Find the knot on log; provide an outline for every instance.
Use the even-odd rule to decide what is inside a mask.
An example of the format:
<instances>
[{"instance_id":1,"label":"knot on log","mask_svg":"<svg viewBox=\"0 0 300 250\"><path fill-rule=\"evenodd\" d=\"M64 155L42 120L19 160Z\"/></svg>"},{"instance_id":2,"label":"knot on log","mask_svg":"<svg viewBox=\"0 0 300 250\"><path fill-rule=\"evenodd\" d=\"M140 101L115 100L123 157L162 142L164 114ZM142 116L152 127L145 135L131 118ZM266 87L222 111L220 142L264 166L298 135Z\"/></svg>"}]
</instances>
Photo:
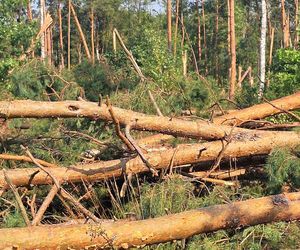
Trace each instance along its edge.
<instances>
[{"instance_id":1,"label":"knot on log","mask_svg":"<svg viewBox=\"0 0 300 250\"><path fill-rule=\"evenodd\" d=\"M278 206L282 205L285 206L283 205L288 206L289 204L289 200L285 197L282 195L274 195L276 196L272 197L272 202L274 205L278 205Z\"/></svg>"},{"instance_id":2,"label":"knot on log","mask_svg":"<svg viewBox=\"0 0 300 250\"><path fill-rule=\"evenodd\" d=\"M68 108L70 111L75 111L79 110L79 107L74 105L69 105Z\"/></svg>"}]
</instances>

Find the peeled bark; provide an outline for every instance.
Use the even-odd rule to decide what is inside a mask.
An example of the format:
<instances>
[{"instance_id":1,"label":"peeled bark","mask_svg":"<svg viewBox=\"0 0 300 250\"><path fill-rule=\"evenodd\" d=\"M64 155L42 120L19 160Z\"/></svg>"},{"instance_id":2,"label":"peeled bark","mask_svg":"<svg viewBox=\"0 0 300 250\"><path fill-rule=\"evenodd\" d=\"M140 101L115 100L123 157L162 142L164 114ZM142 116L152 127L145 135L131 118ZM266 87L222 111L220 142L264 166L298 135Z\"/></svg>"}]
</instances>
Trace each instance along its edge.
<instances>
[{"instance_id":1,"label":"peeled bark","mask_svg":"<svg viewBox=\"0 0 300 250\"><path fill-rule=\"evenodd\" d=\"M86 224L41 226L22 228L0 229L0 249L15 247L23 249L82 249L89 246L101 248L126 248L161 243L176 240L185 239L198 234L210 232L222 229L229 229L249 226L278 221L288 221L300 219L300 192L297 192L241 201L228 204L212 206L151 219L136 221L130 221L102 222L98 224Z\"/></svg>"},{"instance_id":2,"label":"peeled bark","mask_svg":"<svg viewBox=\"0 0 300 250\"><path fill-rule=\"evenodd\" d=\"M132 159L125 158L117 160L99 162L83 165L78 165L67 167L51 168L47 169L57 180L69 182L82 182L82 180L93 181L98 181L113 178L121 177L123 172L130 173L139 173L148 172L149 168L144 164L140 157L136 157ZM235 135L222 154L223 156L222 160L228 160L228 159L248 156L265 155L270 153L273 148L278 147L296 147L300 142L300 134L293 132L283 132L257 131L252 134L242 132ZM169 169L171 161L174 167L189 164L211 161L215 160L224 147L222 141L216 141L200 144L182 145L178 145L177 148L145 154L147 160L154 169ZM36 185L52 183L52 179L45 172L41 171L37 168L20 168L18 169L11 169L6 171L7 175L15 186L25 186L31 184ZM0 187L7 187L3 172L4 171L0 171Z\"/></svg>"}]
</instances>

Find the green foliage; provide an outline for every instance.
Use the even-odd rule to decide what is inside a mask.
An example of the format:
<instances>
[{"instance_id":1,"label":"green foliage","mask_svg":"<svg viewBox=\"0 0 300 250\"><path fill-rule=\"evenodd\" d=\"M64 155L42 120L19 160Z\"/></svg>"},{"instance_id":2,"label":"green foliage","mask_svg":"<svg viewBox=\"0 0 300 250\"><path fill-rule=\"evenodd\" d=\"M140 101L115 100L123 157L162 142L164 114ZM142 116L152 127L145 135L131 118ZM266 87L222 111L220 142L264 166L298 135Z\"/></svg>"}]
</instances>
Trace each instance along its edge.
<instances>
[{"instance_id":1,"label":"green foliage","mask_svg":"<svg viewBox=\"0 0 300 250\"><path fill-rule=\"evenodd\" d=\"M300 149L298 148L293 150L285 148L281 149L275 149L268 158L266 166L266 170L269 176L269 180L268 185L270 192L278 192L283 185L290 185L295 188L300 188L300 159L299 155Z\"/></svg>"},{"instance_id":2,"label":"green foliage","mask_svg":"<svg viewBox=\"0 0 300 250\"><path fill-rule=\"evenodd\" d=\"M104 96L109 94L115 87L109 78L111 73L107 67L105 68L102 64L97 64L93 65L87 61L85 61L74 68L74 74L75 80L80 86L84 88L86 97L90 101L98 101L99 97L99 94L102 94Z\"/></svg>"},{"instance_id":3,"label":"green foliage","mask_svg":"<svg viewBox=\"0 0 300 250\"><path fill-rule=\"evenodd\" d=\"M3 227L11 228L16 227L22 227L26 226L26 225L23 218L21 214L18 210L15 210L14 212L7 214L4 218L4 222Z\"/></svg>"},{"instance_id":4,"label":"green foliage","mask_svg":"<svg viewBox=\"0 0 300 250\"><path fill-rule=\"evenodd\" d=\"M21 55L25 53L30 46L31 40L36 33L37 27L37 23L35 22L28 23L25 18L22 14L22 10L24 1L20 0L6 0L0 2L0 59L1 57L0 66L0 83L5 81L8 75L9 71L19 64L18 59Z\"/></svg>"},{"instance_id":5,"label":"green foliage","mask_svg":"<svg viewBox=\"0 0 300 250\"><path fill-rule=\"evenodd\" d=\"M300 51L296 50L288 49L279 49L276 53L273 64L272 69L272 73L271 77L270 86L266 93L266 97L273 99L292 94L300 89L300 75L299 71L300 67Z\"/></svg>"}]
</instances>

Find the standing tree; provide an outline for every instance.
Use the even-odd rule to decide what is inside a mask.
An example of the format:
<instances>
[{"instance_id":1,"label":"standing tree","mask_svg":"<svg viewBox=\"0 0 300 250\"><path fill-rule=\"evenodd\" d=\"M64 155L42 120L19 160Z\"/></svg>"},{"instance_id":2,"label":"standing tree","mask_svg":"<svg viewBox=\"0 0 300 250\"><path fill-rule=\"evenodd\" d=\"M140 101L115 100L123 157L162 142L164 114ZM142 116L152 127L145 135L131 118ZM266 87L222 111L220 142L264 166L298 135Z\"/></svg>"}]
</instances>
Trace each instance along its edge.
<instances>
[{"instance_id":1,"label":"standing tree","mask_svg":"<svg viewBox=\"0 0 300 250\"><path fill-rule=\"evenodd\" d=\"M172 22L171 24L172 20L172 13L171 15L172 11L171 0L167 0L167 37L168 45L168 49L171 54L172 50Z\"/></svg>"},{"instance_id":2,"label":"standing tree","mask_svg":"<svg viewBox=\"0 0 300 250\"><path fill-rule=\"evenodd\" d=\"M265 72L266 52L266 44L267 24L267 13L266 2L267 1L263 0L261 2L261 29L260 48L260 75L259 94L258 92L260 99L263 95L263 93L265 85Z\"/></svg>"},{"instance_id":3,"label":"standing tree","mask_svg":"<svg viewBox=\"0 0 300 250\"><path fill-rule=\"evenodd\" d=\"M58 11L58 15L59 31L59 43L60 51L59 49L60 53L60 66L62 70L64 67L64 57L63 42L63 38L62 21L61 6L61 2L62 1L58 0L58 7L57 5Z\"/></svg>"},{"instance_id":4,"label":"standing tree","mask_svg":"<svg viewBox=\"0 0 300 250\"><path fill-rule=\"evenodd\" d=\"M229 95L229 99L232 100L234 99L235 92L236 76L236 50L235 31L235 25L234 6L234 0L230 0L228 1L229 5L228 7L229 17L229 25L230 43L231 66L230 69L230 78Z\"/></svg>"}]
</instances>

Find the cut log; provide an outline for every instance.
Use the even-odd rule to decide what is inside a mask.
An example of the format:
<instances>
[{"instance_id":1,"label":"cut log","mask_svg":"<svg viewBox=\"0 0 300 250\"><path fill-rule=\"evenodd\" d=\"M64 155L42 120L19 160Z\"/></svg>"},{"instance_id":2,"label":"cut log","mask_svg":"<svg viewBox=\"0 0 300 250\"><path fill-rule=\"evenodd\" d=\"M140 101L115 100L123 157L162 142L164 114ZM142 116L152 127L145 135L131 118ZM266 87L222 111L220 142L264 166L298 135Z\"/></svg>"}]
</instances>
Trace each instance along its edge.
<instances>
[{"instance_id":1,"label":"cut log","mask_svg":"<svg viewBox=\"0 0 300 250\"><path fill-rule=\"evenodd\" d=\"M278 221L288 221L300 219L300 192L296 193L284 194L243 201L235 202L223 205L217 205L156 218L138 221L102 222L98 224L42 226L23 228L0 229L0 248L33 249L82 249L91 246L94 248L125 248L142 246L189 238L194 235L225 229L239 228L249 226Z\"/></svg>"},{"instance_id":2,"label":"cut log","mask_svg":"<svg viewBox=\"0 0 300 250\"><path fill-rule=\"evenodd\" d=\"M47 169L55 178L69 182L82 182L82 180L95 181L104 180L109 178L122 176L123 172L130 173L137 173L148 172L148 168L138 156L132 159L123 159L86 164L87 165L78 165L67 167L51 168ZM222 160L228 160L228 159L248 156L265 155L269 154L274 147L296 147L300 142L300 134L293 132L286 132L258 131L256 134L242 133L234 135L234 136L224 152ZM177 148L173 149L145 154L145 156L153 168L158 169L156 170L169 168L171 161L174 167L189 164L211 161L215 160L223 149L223 143L219 141L198 144L184 145L178 145ZM31 184L36 185L52 183L52 179L44 172L36 168L15 169L7 170L7 174L15 186L23 186ZM0 186L7 187L2 170L0 173Z\"/></svg>"}]
</instances>

